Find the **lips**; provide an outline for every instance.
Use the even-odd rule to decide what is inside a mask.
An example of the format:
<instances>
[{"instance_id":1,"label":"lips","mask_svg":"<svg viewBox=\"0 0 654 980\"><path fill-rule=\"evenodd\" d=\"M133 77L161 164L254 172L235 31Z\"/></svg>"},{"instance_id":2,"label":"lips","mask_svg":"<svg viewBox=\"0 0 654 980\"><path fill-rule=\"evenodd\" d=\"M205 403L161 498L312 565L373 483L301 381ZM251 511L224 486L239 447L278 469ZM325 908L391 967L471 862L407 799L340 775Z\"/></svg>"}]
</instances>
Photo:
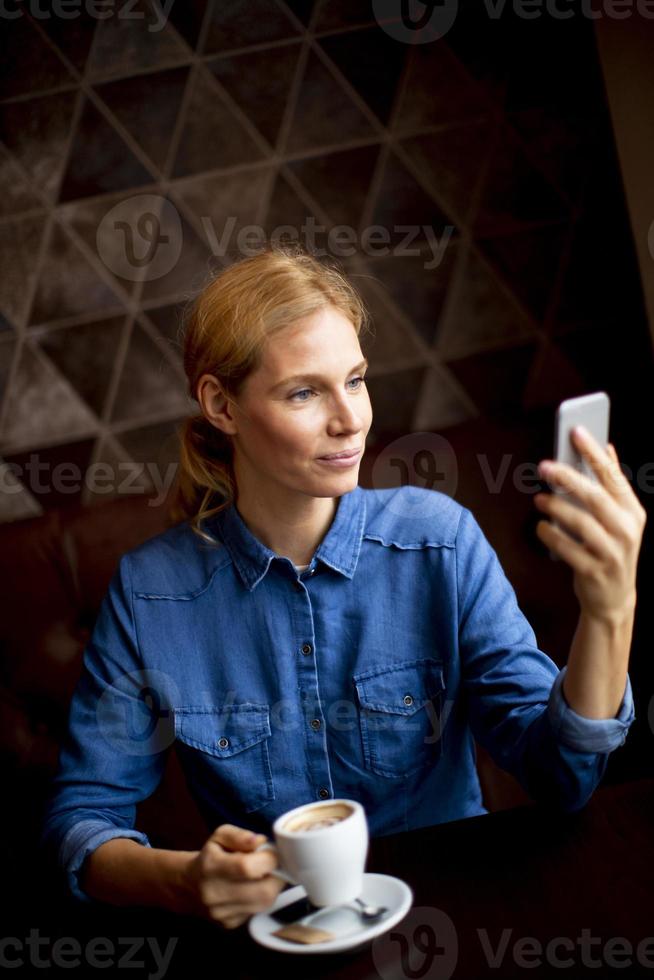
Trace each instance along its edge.
<instances>
[{"instance_id":1,"label":"lips","mask_svg":"<svg viewBox=\"0 0 654 980\"><path fill-rule=\"evenodd\" d=\"M319 457L321 459L332 459L347 458L351 458L355 456L361 451L358 447L354 449L341 451L341 452Z\"/></svg>"}]
</instances>

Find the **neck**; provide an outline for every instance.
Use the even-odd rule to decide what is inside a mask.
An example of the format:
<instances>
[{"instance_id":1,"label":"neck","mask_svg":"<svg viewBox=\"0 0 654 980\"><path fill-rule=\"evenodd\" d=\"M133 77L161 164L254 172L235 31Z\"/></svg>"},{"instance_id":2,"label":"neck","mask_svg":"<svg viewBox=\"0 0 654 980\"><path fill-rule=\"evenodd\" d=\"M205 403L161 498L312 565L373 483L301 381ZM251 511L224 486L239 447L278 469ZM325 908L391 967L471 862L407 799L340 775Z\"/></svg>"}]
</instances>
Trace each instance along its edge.
<instances>
[{"instance_id":1,"label":"neck","mask_svg":"<svg viewBox=\"0 0 654 980\"><path fill-rule=\"evenodd\" d=\"M315 551L330 527L336 512L339 498L325 497L312 497L305 494L293 494L293 500L267 495L264 503L261 495L239 491L235 501L239 514L255 537L278 555L287 557L296 565L309 564Z\"/></svg>"}]
</instances>

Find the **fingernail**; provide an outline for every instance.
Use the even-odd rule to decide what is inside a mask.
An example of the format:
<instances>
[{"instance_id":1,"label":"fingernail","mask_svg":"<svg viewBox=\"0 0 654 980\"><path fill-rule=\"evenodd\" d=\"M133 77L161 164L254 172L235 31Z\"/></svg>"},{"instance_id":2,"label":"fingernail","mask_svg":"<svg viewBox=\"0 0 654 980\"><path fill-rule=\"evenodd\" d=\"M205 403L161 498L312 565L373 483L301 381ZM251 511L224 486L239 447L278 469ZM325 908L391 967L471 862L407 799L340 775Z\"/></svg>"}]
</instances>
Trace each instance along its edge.
<instances>
[{"instance_id":1,"label":"fingernail","mask_svg":"<svg viewBox=\"0 0 654 980\"><path fill-rule=\"evenodd\" d=\"M583 425L579 425L574 427L574 434L582 440L586 440L589 434L587 429Z\"/></svg>"},{"instance_id":2,"label":"fingernail","mask_svg":"<svg viewBox=\"0 0 654 980\"><path fill-rule=\"evenodd\" d=\"M548 460L544 460L539 463L538 470L543 475L549 475L552 471L553 465L552 461Z\"/></svg>"}]
</instances>

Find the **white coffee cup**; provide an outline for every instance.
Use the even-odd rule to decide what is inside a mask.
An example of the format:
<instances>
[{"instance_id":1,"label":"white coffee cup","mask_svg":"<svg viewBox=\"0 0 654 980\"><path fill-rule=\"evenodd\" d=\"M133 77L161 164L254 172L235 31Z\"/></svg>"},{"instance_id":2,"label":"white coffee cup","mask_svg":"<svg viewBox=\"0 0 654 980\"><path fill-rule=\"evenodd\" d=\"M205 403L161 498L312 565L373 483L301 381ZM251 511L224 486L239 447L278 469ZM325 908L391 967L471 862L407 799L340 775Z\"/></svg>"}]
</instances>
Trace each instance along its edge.
<instances>
[{"instance_id":1,"label":"white coffee cup","mask_svg":"<svg viewBox=\"0 0 654 980\"><path fill-rule=\"evenodd\" d=\"M361 895L369 841L368 827L364 808L359 802L345 799L336 799L305 804L286 812L276 819L272 827L275 844L265 843L256 850L276 848L281 866L273 870L272 874L290 883L303 885L311 902L319 907L346 903Z\"/></svg>"}]
</instances>

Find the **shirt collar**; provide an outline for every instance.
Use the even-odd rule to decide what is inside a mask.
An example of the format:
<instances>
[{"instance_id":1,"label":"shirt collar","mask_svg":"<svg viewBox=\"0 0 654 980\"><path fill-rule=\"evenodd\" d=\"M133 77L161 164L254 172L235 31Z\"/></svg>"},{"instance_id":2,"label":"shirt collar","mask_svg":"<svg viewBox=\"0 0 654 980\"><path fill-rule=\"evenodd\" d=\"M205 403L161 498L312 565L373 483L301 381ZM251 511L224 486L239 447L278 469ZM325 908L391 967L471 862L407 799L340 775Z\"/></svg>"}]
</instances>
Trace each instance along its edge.
<instances>
[{"instance_id":1,"label":"shirt collar","mask_svg":"<svg viewBox=\"0 0 654 980\"><path fill-rule=\"evenodd\" d=\"M339 497L336 513L328 530L315 552L312 561L319 559L335 571L349 578L353 576L361 547L366 513L365 496L361 487L356 486L353 490ZM265 546L248 528L233 501L210 520L212 527L217 529L246 588L251 591L266 574L273 559L280 559L291 564L290 559L284 558Z\"/></svg>"}]
</instances>

